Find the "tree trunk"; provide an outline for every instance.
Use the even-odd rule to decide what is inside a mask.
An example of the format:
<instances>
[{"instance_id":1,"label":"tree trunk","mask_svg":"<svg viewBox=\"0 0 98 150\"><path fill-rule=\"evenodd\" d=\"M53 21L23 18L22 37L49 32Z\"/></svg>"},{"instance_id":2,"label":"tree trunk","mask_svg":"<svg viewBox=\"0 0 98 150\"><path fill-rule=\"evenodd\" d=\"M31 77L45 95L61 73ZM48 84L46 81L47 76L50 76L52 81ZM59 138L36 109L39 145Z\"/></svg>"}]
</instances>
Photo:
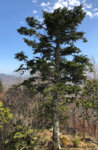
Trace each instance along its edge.
<instances>
[{"instance_id":1,"label":"tree trunk","mask_svg":"<svg viewBox=\"0 0 98 150\"><path fill-rule=\"evenodd\" d=\"M94 122L94 134L95 138L97 138L96 129L97 129L96 122Z\"/></svg>"},{"instance_id":2,"label":"tree trunk","mask_svg":"<svg viewBox=\"0 0 98 150\"><path fill-rule=\"evenodd\" d=\"M59 133L59 120L58 107L58 102L56 94L55 95L53 98L53 142L54 150L58 150L62 148L60 148Z\"/></svg>"},{"instance_id":3,"label":"tree trunk","mask_svg":"<svg viewBox=\"0 0 98 150\"><path fill-rule=\"evenodd\" d=\"M54 150L58 150L62 148L60 148L59 133L59 119L58 104L58 91L55 91L54 89L53 98L53 138ZM56 87L59 82L59 74L60 72L59 67L60 59L59 55L60 51L60 43L59 38L59 34L57 31L57 39L56 43L55 56L55 65L54 80L54 84Z\"/></svg>"},{"instance_id":4,"label":"tree trunk","mask_svg":"<svg viewBox=\"0 0 98 150\"><path fill-rule=\"evenodd\" d=\"M76 118L75 113L75 107L72 112L72 116L73 124L73 128L76 129L76 120L75 116Z\"/></svg>"}]
</instances>

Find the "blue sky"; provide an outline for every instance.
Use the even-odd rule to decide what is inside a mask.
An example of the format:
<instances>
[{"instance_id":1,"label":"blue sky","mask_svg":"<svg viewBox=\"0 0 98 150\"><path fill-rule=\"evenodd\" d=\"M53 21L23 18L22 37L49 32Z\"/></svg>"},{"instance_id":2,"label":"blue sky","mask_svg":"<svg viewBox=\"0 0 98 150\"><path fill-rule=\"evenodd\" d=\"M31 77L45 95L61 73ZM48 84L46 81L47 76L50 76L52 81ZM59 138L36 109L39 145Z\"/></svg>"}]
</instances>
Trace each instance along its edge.
<instances>
[{"instance_id":1,"label":"blue sky","mask_svg":"<svg viewBox=\"0 0 98 150\"><path fill-rule=\"evenodd\" d=\"M14 59L14 54L18 52L23 50L24 51L30 56L31 56L31 48L27 47L25 43L23 41L23 36L19 35L16 30L17 29L22 26L25 26L25 18L29 16L34 16L38 19L42 20L42 10L51 11L53 11L55 8L67 6L67 7L71 8L76 5L78 5L81 3L85 4L84 5L84 9L87 13L86 17L83 22L80 26L79 29L82 31L86 32L85 37L87 38L88 42L89 43L82 43L82 41L78 43L78 45L81 49L83 53L84 54L88 55L89 58L94 57L97 63L98 63L98 0L9 0L5 1L0 1L0 73L3 73L12 74L16 68L18 68L19 64L21 64Z\"/></svg>"}]
</instances>

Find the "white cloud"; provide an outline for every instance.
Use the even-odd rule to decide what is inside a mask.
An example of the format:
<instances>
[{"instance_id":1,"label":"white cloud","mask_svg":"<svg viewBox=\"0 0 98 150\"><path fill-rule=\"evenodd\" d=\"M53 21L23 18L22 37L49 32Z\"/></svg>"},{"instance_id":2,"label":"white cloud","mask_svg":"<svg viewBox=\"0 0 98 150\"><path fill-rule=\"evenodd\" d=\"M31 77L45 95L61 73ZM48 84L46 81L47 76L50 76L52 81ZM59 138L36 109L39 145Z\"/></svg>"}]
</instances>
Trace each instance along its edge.
<instances>
[{"instance_id":1,"label":"white cloud","mask_svg":"<svg viewBox=\"0 0 98 150\"><path fill-rule=\"evenodd\" d=\"M94 8L93 11L96 11L94 12L98 11L98 8Z\"/></svg>"},{"instance_id":2,"label":"white cloud","mask_svg":"<svg viewBox=\"0 0 98 150\"><path fill-rule=\"evenodd\" d=\"M66 6L67 7L68 6L68 2L63 0L59 0L54 4L53 9L53 10L58 8L61 7L62 8Z\"/></svg>"},{"instance_id":3,"label":"white cloud","mask_svg":"<svg viewBox=\"0 0 98 150\"><path fill-rule=\"evenodd\" d=\"M46 8L43 10L47 12L49 9L48 7L48 9Z\"/></svg>"},{"instance_id":4,"label":"white cloud","mask_svg":"<svg viewBox=\"0 0 98 150\"><path fill-rule=\"evenodd\" d=\"M86 0L82 0L82 3L86 3Z\"/></svg>"},{"instance_id":5,"label":"white cloud","mask_svg":"<svg viewBox=\"0 0 98 150\"><path fill-rule=\"evenodd\" d=\"M33 3L36 3L38 1L36 0L32 0Z\"/></svg>"},{"instance_id":6,"label":"white cloud","mask_svg":"<svg viewBox=\"0 0 98 150\"><path fill-rule=\"evenodd\" d=\"M73 6L77 6L80 5L80 1L78 0L69 0L69 5Z\"/></svg>"},{"instance_id":7,"label":"white cloud","mask_svg":"<svg viewBox=\"0 0 98 150\"><path fill-rule=\"evenodd\" d=\"M39 5L45 8L43 10L51 12L53 12L53 10L62 7L60 8L67 7L70 9L71 9L75 6L77 6L81 4L83 4L83 10L86 12L87 16L91 17L89 18L93 18L97 16L98 16L98 8L95 7L94 9L93 3L86 2L88 1L86 0L55 0L56 2L54 4L49 2L44 2L44 1ZM36 1L38 0L34 0L32 1Z\"/></svg>"},{"instance_id":8,"label":"white cloud","mask_svg":"<svg viewBox=\"0 0 98 150\"><path fill-rule=\"evenodd\" d=\"M91 3L89 4L84 4L84 7L88 9L91 9L92 8L92 4Z\"/></svg>"},{"instance_id":9,"label":"white cloud","mask_svg":"<svg viewBox=\"0 0 98 150\"><path fill-rule=\"evenodd\" d=\"M86 13L89 17L93 18L93 16L92 12L88 11L86 11Z\"/></svg>"},{"instance_id":10,"label":"white cloud","mask_svg":"<svg viewBox=\"0 0 98 150\"><path fill-rule=\"evenodd\" d=\"M71 9L75 6L77 6L81 4L83 4L83 9L86 13L88 17L89 16L91 18L98 16L98 8L94 8L92 3L88 3L87 0L56 0L56 1L52 7L49 3L49 6L48 3L44 3L44 2L40 5L46 6L46 8L47 10L52 12L53 10L59 8L59 7L63 8L64 7L69 7L67 8Z\"/></svg>"},{"instance_id":11,"label":"white cloud","mask_svg":"<svg viewBox=\"0 0 98 150\"><path fill-rule=\"evenodd\" d=\"M86 14L91 18L97 17L98 16L98 12L94 13L90 12L91 11L86 11Z\"/></svg>"},{"instance_id":12,"label":"white cloud","mask_svg":"<svg viewBox=\"0 0 98 150\"><path fill-rule=\"evenodd\" d=\"M98 12L97 11L94 15L94 17L97 17L98 16Z\"/></svg>"},{"instance_id":13,"label":"white cloud","mask_svg":"<svg viewBox=\"0 0 98 150\"><path fill-rule=\"evenodd\" d=\"M32 12L35 14L38 12L35 10Z\"/></svg>"},{"instance_id":14,"label":"white cloud","mask_svg":"<svg viewBox=\"0 0 98 150\"><path fill-rule=\"evenodd\" d=\"M20 21L20 24L22 25L26 24L22 21Z\"/></svg>"},{"instance_id":15,"label":"white cloud","mask_svg":"<svg viewBox=\"0 0 98 150\"><path fill-rule=\"evenodd\" d=\"M49 2L45 3L46 2L42 2L40 5L40 6L45 7L49 6L51 4Z\"/></svg>"}]
</instances>

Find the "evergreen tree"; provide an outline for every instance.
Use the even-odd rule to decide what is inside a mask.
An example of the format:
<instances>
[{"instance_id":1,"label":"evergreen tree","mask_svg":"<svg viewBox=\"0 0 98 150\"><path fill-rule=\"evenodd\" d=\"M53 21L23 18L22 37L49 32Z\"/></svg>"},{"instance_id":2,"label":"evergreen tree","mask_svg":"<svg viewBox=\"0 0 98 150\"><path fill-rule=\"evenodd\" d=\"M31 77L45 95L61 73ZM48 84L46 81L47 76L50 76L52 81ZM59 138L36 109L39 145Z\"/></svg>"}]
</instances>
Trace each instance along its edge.
<instances>
[{"instance_id":1,"label":"evergreen tree","mask_svg":"<svg viewBox=\"0 0 98 150\"><path fill-rule=\"evenodd\" d=\"M97 138L96 133L96 132L98 121L98 79L95 78L91 80L86 80L86 82L84 84L83 90L81 96L81 101L80 103L83 109L82 115L84 118L85 119L89 122L89 120L93 120L92 121L94 125L94 133Z\"/></svg>"},{"instance_id":2,"label":"evergreen tree","mask_svg":"<svg viewBox=\"0 0 98 150\"><path fill-rule=\"evenodd\" d=\"M84 43L85 42L88 41L84 37L84 32L81 32L77 31L77 27L81 23L85 16L85 11L84 13L81 5L70 10L66 7L62 9L60 8L57 9L52 12L43 12L43 18L44 18L43 22L38 21L38 20L33 17L27 17L26 20L28 27L22 27L17 31L22 35L32 37L32 40L25 38L24 37L24 41L27 45L32 47L33 55L32 59L30 59L25 55L23 51L15 55L15 58L23 62L17 70L18 71L22 71L22 73L27 70L29 71L31 76L28 80L23 83L32 87L33 91L42 92L46 89L51 93L52 100L53 122L53 141L55 150L60 148L59 137L58 138L59 129L59 121L58 102L63 101L63 97L67 94L75 93L74 92L75 90L86 78L85 72L87 71L90 65L89 60L86 56L81 54L81 50L74 45L74 44L77 40L82 39Z\"/></svg>"}]
</instances>

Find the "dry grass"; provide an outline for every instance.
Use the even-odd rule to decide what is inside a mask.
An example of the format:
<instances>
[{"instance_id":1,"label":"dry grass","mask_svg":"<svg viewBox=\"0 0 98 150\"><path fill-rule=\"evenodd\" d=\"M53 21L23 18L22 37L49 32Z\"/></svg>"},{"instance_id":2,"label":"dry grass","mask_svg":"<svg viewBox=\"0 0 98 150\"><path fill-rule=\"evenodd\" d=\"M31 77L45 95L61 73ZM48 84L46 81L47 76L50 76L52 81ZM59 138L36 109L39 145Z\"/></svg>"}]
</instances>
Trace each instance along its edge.
<instances>
[{"instance_id":1,"label":"dry grass","mask_svg":"<svg viewBox=\"0 0 98 150\"><path fill-rule=\"evenodd\" d=\"M80 137L80 140L76 149L74 146L73 141L75 138L76 137L69 135L61 134L59 135L61 144L62 150L98 150L98 146L97 143L95 143L91 141L87 142L88 141L83 141L82 137ZM48 130L44 130L41 132L37 134L40 136L41 147L43 147L39 150L52 150L52 145L53 147L52 142L52 132Z\"/></svg>"}]
</instances>

